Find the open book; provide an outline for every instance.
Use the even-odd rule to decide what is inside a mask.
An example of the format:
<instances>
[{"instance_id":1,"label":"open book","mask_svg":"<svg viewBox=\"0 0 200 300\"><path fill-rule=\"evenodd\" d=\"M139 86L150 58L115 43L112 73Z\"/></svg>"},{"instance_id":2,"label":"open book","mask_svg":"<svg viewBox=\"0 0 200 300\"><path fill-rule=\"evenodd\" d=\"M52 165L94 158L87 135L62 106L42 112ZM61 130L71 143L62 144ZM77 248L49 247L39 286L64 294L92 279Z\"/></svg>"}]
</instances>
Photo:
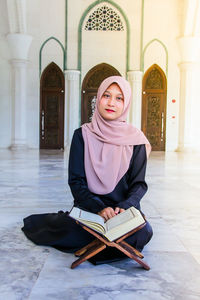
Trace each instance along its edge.
<instances>
[{"instance_id":1,"label":"open book","mask_svg":"<svg viewBox=\"0 0 200 300\"><path fill-rule=\"evenodd\" d=\"M100 215L85 211L76 207L73 207L69 215L71 217L74 219L96 231L106 237L109 241L113 241L118 238L122 236L132 230L136 228L145 223L145 221L140 211L133 207L131 207L123 212L113 217L104 223L104 220Z\"/></svg>"}]
</instances>

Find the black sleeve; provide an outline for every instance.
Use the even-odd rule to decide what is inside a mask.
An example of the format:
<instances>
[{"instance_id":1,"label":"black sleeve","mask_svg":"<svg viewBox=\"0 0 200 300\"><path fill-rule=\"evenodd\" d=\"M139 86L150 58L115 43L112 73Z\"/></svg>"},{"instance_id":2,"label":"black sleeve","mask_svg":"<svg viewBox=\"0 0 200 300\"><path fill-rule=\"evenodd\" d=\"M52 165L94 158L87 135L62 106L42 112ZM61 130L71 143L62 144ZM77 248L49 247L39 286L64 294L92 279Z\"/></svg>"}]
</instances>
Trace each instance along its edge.
<instances>
[{"instance_id":1,"label":"black sleeve","mask_svg":"<svg viewBox=\"0 0 200 300\"><path fill-rule=\"evenodd\" d=\"M72 141L71 145L69 158L68 177L68 183L70 187L72 194L74 198L74 205L85 210L95 213L97 213L106 207L101 199L96 195L90 192L88 188L85 172L84 163L84 143L82 135L82 131L80 127L79 129L75 130Z\"/></svg>"},{"instance_id":2,"label":"black sleeve","mask_svg":"<svg viewBox=\"0 0 200 300\"><path fill-rule=\"evenodd\" d=\"M126 199L117 204L120 207L126 209L132 206L133 206L138 209L140 209L140 201L146 192L148 188L146 183L145 180L146 167L147 161L146 150L145 145L138 145L134 147L134 150L130 165L128 172L128 193Z\"/></svg>"}]
</instances>

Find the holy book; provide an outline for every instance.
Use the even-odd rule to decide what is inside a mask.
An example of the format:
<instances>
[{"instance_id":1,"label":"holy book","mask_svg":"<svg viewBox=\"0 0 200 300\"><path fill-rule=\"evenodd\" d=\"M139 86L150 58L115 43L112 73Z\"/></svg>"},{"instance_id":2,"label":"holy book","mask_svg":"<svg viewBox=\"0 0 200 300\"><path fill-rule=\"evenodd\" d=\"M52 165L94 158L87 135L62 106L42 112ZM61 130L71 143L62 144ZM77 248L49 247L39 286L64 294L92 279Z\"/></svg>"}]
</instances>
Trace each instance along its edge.
<instances>
[{"instance_id":1,"label":"holy book","mask_svg":"<svg viewBox=\"0 0 200 300\"><path fill-rule=\"evenodd\" d=\"M103 218L100 215L85 211L77 207L73 207L69 215L71 217L76 220L80 223L87 226L92 229L106 237L109 241L113 241L127 233L143 224L145 224L145 220L142 215L141 212L134 207L131 207L123 212L120 213L105 222Z\"/></svg>"}]
</instances>

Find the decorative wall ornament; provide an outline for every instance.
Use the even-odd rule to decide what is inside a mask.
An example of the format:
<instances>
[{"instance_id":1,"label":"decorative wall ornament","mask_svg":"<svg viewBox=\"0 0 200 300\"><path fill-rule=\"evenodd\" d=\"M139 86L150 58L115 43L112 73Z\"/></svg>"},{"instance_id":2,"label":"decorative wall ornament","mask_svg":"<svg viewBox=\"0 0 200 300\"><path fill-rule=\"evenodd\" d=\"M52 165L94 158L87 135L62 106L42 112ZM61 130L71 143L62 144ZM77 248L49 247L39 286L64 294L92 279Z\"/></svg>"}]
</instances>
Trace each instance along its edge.
<instances>
[{"instance_id":1,"label":"decorative wall ornament","mask_svg":"<svg viewBox=\"0 0 200 300\"><path fill-rule=\"evenodd\" d=\"M85 30L90 31L123 31L124 29L120 16L111 8L105 5L96 9L89 17L87 21L85 26Z\"/></svg>"},{"instance_id":2,"label":"decorative wall ornament","mask_svg":"<svg viewBox=\"0 0 200 300\"><path fill-rule=\"evenodd\" d=\"M161 100L159 96L154 96L150 95L147 100L148 104L148 109L147 124L147 128L158 127L160 126L160 112Z\"/></svg>"},{"instance_id":3,"label":"decorative wall ornament","mask_svg":"<svg viewBox=\"0 0 200 300\"><path fill-rule=\"evenodd\" d=\"M153 71L152 69L149 74L147 79L145 88L148 89L163 89L163 80L161 75L158 69L154 68L153 67Z\"/></svg>"},{"instance_id":4,"label":"decorative wall ornament","mask_svg":"<svg viewBox=\"0 0 200 300\"><path fill-rule=\"evenodd\" d=\"M53 64L49 69L48 72L44 78L44 80L43 87L46 88L62 88L62 80L59 73L57 69Z\"/></svg>"},{"instance_id":5,"label":"decorative wall ornament","mask_svg":"<svg viewBox=\"0 0 200 300\"><path fill-rule=\"evenodd\" d=\"M146 135L150 142L152 147L160 148L161 138L161 119L160 115L161 107L161 99L159 95L154 96L150 95L149 96L147 100L148 106L147 125L147 131Z\"/></svg>"}]
</instances>

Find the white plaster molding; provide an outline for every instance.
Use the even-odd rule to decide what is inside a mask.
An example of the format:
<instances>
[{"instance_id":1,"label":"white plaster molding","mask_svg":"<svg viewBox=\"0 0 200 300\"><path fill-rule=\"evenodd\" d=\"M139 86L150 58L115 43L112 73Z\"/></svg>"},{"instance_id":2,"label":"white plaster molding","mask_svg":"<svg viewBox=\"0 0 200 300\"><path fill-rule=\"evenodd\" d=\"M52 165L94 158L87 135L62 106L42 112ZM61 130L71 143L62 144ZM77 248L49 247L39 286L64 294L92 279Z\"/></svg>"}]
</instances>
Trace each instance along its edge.
<instances>
[{"instance_id":1,"label":"white plaster molding","mask_svg":"<svg viewBox=\"0 0 200 300\"><path fill-rule=\"evenodd\" d=\"M188 36L193 35L194 26L195 20L195 14L197 7L197 5L199 0L184 0L182 4L183 6L183 34L184 36Z\"/></svg>"},{"instance_id":2,"label":"white plaster molding","mask_svg":"<svg viewBox=\"0 0 200 300\"><path fill-rule=\"evenodd\" d=\"M19 31L19 29L17 17L17 10L16 1L14 0L7 0L7 4L8 16L9 25L10 33L20 32Z\"/></svg>"},{"instance_id":3,"label":"white plaster molding","mask_svg":"<svg viewBox=\"0 0 200 300\"><path fill-rule=\"evenodd\" d=\"M66 91L65 94L65 148L66 148L70 145L75 128L76 129L80 126L79 113L80 109L80 105L79 101L80 97L80 71L76 70L66 70L65 72L64 70L65 76L65 87Z\"/></svg>"},{"instance_id":4,"label":"white plaster molding","mask_svg":"<svg viewBox=\"0 0 200 300\"><path fill-rule=\"evenodd\" d=\"M132 97L131 106L130 108L128 120L131 124L140 129L141 127L141 120L142 96L142 82L143 72L139 71L129 71L128 73L127 71L128 80L130 83L132 91Z\"/></svg>"},{"instance_id":5,"label":"white plaster molding","mask_svg":"<svg viewBox=\"0 0 200 300\"><path fill-rule=\"evenodd\" d=\"M26 32L27 25L26 18L26 0L7 0L8 18L10 30L10 33L21 33L25 34Z\"/></svg>"},{"instance_id":6,"label":"white plaster molding","mask_svg":"<svg viewBox=\"0 0 200 300\"><path fill-rule=\"evenodd\" d=\"M28 61L24 59L11 59L10 61L12 66L21 68L22 66L22 68L27 66Z\"/></svg>"},{"instance_id":7,"label":"white plaster molding","mask_svg":"<svg viewBox=\"0 0 200 300\"><path fill-rule=\"evenodd\" d=\"M193 35L196 36L200 35L200 1L197 1L197 2L195 10L195 15L193 29Z\"/></svg>"},{"instance_id":8,"label":"white plaster molding","mask_svg":"<svg viewBox=\"0 0 200 300\"><path fill-rule=\"evenodd\" d=\"M178 44L180 52L181 58L181 62L195 62L200 61L200 37L188 36L184 37L181 37L177 39Z\"/></svg>"},{"instance_id":9,"label":"white plaster molding","mask_svg":"<svg viewBox=\"0 0 200 300\"><path fill-rule=\"evenodd\" d=\"M16 0L17 12L18 21L19 27L19 32L22 33L26 33L27 29L26 14L26 0Z\"/></svg>"},{"instance_id":10,"label":"white plaster molding","mask_svg":"<svg viewBox=\"0 0 200 300\"><path fill-rule=\"evenodd\" d=\"M136 70L134 71L128 71L127 73L128 79L131 83L131 81L137 82L141 82L142 76L143 76L143 72Z\"/></svg>"},{"instance_id":11,"label":"white plaster molding","mask_svg":"<svg viewBox=\"0 0 200 300\"><path fill-rule=\"evenodd\" d=\"M76 70L66 70L65 72L65 76L67 80L72 80L76 81L79 80L80 75L80 71Z\"/></svg>"},{"instance_id":12,"label":"white plaster molding","mask_svg":"<svg viewBox=\"0 0 200 300\"><path fill-rule=\"evenodd\" d=\"M198 62L182 62L178 64L179 67L181 71L189 71L189 70L193 71L198 70L200 69L200 61Z\"/></svg>"},{"instance_id":13,"label":"white plaster molding","mask_svg":"<svg viewBox=\"0 0 200 300\"><path fill-rule=\"evenodd\" d=\"M7 38L7 41L10 48L11 55L11 59L27 60L28 58L28 53L32 40L32 36L29 35L12 33L13 34L8 34L6 38Z\"/></svg>"}]
</instances>

